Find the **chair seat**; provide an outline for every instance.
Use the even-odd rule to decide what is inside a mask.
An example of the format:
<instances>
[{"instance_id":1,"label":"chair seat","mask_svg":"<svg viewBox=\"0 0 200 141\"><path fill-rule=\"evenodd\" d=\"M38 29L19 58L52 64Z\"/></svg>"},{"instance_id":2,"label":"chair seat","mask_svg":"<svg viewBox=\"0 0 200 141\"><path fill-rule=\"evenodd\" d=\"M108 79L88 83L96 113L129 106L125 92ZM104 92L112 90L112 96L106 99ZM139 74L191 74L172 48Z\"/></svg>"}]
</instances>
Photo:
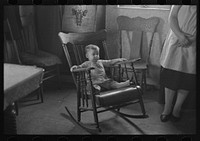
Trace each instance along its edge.
<instances>
[{"instance_id":1,"label":"chair seat","mask_svg":"<svg viewBox=\"0 0 200 141\"><path fill-rule=\"evenodd\" d=\"M23 52L20 53L21 59L24 64L33 65L35 65L39 67L47 67L59 64L61 64L61 62L59 58L55 55L39 50L38 50L36 54L33 54L35 55L29 53Z\"/></svg>"},{"instance_id":2,"label":"chair seat","mask_svg":"<svg viewBox=\"0 0 200 141\"><path fill-rule=\"evenodd\" d=\"M139 86L135 87L129 87L121 88L116 90L112 90L104 92L103 92L99 95L94 96L96 97L96 101L97 105L105 107L110 106L118 105L123 103L132 101L138 99L139 95L140 97L140 92L139 94L138 89L141 89L141 87Z\"/></svg>"}]
</instances>

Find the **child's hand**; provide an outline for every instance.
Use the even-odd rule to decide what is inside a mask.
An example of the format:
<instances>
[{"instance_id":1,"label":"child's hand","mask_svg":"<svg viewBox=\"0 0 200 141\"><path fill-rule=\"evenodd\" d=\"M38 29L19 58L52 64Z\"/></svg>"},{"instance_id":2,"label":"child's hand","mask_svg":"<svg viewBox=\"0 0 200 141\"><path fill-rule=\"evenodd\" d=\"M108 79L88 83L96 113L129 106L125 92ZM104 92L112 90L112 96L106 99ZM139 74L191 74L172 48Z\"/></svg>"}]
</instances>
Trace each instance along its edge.
<instances>
[{"instance_id":1,"label":"child's hand","mask_svg":"<svg viewBox=\"0 0 200 141\"><path fill-rule=\"evenodd\" d=\"M71 73L73 70L78 68L79 67L75 65L71 67L70 69Z\"/></svg>"}]
</instances>

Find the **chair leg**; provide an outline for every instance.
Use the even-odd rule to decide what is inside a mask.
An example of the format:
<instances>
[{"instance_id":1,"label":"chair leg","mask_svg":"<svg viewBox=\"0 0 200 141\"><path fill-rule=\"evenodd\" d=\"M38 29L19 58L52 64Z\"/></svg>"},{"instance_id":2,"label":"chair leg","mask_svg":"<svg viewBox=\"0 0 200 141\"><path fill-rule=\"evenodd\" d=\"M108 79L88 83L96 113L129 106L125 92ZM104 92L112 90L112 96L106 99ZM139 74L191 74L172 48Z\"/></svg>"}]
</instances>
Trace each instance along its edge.
<instances>
[{"instance_id":1,"label":"chair leg","mask_svg":"<svg viewBox=\"0 0 200 141\"><path fill-rule=\"evenodd\" d=\"M15 112L16 112L16 115L18 115L18 111L19 111L18 107L18 103L16 102L13 103L13 104Z\"/></svg>"},{"instance_id":2,"label":"chair leg","mask_svg":"<svg viewBox=\"0 0 200 141\"><path fill-rule=\"evenodd\" d=\"M81 112L78 106L77 109L77 121L80 122L81 120Z\"/></svg>"},{"instance_id":3,"label":"chair leg","mask_svg":"<svg viewBox=\"0 0 200 141\"><path fill-rule=\"evenodd\" d=\"M145 92L146 90L146 70L142 70L142 81L141 86L143 91Z\"/></svg>"},{"instance_id":4,"label":"chair leg","mask_svg":"<svg viewBox=\"0 0 200 141\"><path fill-rule=\"evenodd\" d=\"M140 78L139 82L142 89L143 89L143 71L142 69L139 73Z\"/></svg>"},{"instance_id":5,"label":"chair leg","mask_svg":"<svg viewBox=\"0 0 200 141\"><path fill-rule=\"evenodd\" d=\"M144 117L148 117L148 115L146 115L146 113L143 100L142 96L143 94L143 90L139 89L138 90L139 94L140 92L139 102L142 112L142 113Z\"/></svg>"},{"instance_id":6,"label":"chair leg","mask_svg":"<svg viewBox=\"0 0 200 141\"><path fill-rule=\"evenodd\" d=\"M147 84L146 81L146 75L147 71L145 69L144 71L144 90L146 91Z\"/></svg>"},{"instance_id":7,"label":"chair leg","mask_svg":"<svg viewBox=\"0 0 200 141\"><path fill-rule=\"evenodd\" d=\"M81 100L79 90L77 93L77 121L80 122L81 120L81 112L80 108L81 102L80 103Z\"/></svg>"},{"instance_id":8,"label":"chair leg","mask_svg":"<svg viewBox=\"0 0 200 141\"><path fill-rule=\"evenodd\" d=\"M4 128L4 134L12 135L16 135L17 133L16 118L16 113L12 111L15 110L15 107L12 107L15 105L10 105L6 108L7 109L2 112L4 112L2 116L5 116L3 117L4 119L4 126L3 124Z\"/></svg>"},{"instance_id":9,"label":"chair leg","mask_svg":"<svg viewBox=\"0 0 200 141\"><path fill-rule=\"evenodd\" d=\"M146 114L146 113L143 101L142 96L139 98L139 101L143 115L144 117Z\"/></svg>"},{"instance_id":10,"label":"chair leg","mask_svg":"<svg viewBox=\"0 0 200 141\"><path fill-rule=\"evenodd\" d=\"M96 128L100 129L99 128L99 123L98 119L97 112L96 110L93 110L94 119L96 124Z\"/></svg>"},{"instance_id":11,"label":"chair leg","mask_svg":"<svg viewBox=\"0 0 200 141\"><path fill-rule=\"evenodd\" d=\"M37 100L41 99L40 98L40 94L41 96L40 91L40 87L37 92Z\"/></svg>"},{"instance_id":12,"label":"chair leg","mask_svg":"<svg viewBox=\"0 0 200 141\"><path fill-rule=\"evenodd\" d=\"M57 69L57 79L59 87L60 88L61 88L61 84L60 73L60 69L58 64L56 65Z\"/></svg>"},{"instance_id":13,"label":"chair leg","mask_svg":"<svg viewBox=\"0 0 200 141\"><path fill-rule=\"evenodd\" d=\"M41 99L41 103L43 103L43 83L41 83L40 86L39 91Z\"/></svg>"},{"instance_id":14,"label":"chair leg","mask_svg":"<svg viewBox=\"0 0 200 141\"><path fill-rule=\"evenodd\" d=\"M99 125L98 117L97 112L96 106L94 102L95 101L92 102L93 112L94 120L96 124L96 129L97 127L100 132L101 132Z\"/></svg>"}]
</instances>

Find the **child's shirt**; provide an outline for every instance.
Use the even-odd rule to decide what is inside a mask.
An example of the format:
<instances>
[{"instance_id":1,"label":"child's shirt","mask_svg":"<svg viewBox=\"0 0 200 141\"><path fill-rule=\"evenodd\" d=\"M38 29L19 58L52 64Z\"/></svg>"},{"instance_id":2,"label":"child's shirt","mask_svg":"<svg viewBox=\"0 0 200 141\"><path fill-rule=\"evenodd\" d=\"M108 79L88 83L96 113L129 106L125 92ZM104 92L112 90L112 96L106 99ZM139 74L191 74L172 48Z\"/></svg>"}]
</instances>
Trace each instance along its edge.
<instances>
[{"instance_id":1,"label":"child's shirt","mask_svg":"<svg viewBox=\"0 0 200 141\"><path fill-rule=\"evenodd\" d=\"M106 81L110 80L107 76L105 72L104 66L110 66L111 64L111 60L99 60L95 63L91 61L87 61L80 65L78 66L80 67L87 68L92 67L96 69L92 69L91 72L91 77L93 84L97 84L102 83Z\"/></svg>"}]
</instances>

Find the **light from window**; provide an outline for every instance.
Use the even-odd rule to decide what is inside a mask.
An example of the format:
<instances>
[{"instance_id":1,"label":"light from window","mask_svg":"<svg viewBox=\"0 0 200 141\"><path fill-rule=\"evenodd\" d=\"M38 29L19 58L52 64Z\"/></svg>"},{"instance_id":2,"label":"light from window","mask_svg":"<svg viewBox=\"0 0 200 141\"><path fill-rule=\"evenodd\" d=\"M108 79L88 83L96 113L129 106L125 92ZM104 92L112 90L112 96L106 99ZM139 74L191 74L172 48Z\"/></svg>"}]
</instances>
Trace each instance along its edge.
<instances>
[{"instance_id":1,"label":"light from window","mask_svg":"<svg viewBox=\"0 0 200 141\"><path fill-rule=\"evenodd\" d=\"M123 8L138 9L144 9L159 10L170 10L171 6L172 5L117 5L118 8Z\"/></svg>"}]
</instances>

